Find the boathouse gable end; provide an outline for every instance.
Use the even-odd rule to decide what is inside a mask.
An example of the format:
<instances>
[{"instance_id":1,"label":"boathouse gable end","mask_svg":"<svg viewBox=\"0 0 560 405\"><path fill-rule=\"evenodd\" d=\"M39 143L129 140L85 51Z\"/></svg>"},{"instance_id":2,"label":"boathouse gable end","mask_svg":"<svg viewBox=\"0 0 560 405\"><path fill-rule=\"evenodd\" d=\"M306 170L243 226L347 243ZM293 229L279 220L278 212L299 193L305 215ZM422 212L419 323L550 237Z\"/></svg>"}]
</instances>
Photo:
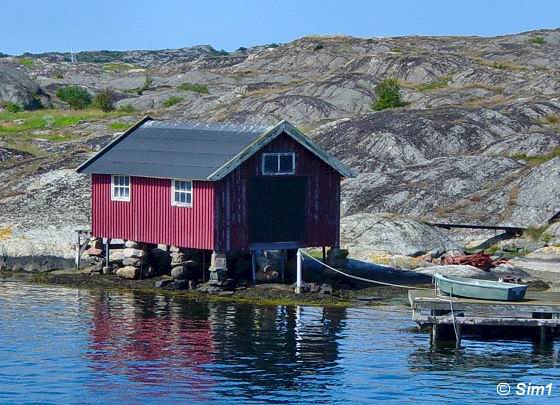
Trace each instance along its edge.
<instances>
[{"instance_id":1,"label":"boathouse gable end","mask_svg":"<svg viewBox=\"0 0 560 405\"><path fill-rule=\"evenodd\" d=\"M339 246L340 182L342 177L353 176L352 172L285 121L271 128L226 124L173 123L153 121L147 117L78 168L78 172L92 174L92 231L94 236L223 252L263 249L287 249L310 246Z\"/></svg>"},{"instance_id":2,"label":"boathouse gable end","mask_svg":"<svg viewBox=\"0 0 560 405\"><path fill-rule=\"evenodd\" d=\"M267 144L221 180L216 182L215 193L216 200L215 231L215 238L218 251L245 251L257 249L289 249L312 246L338 246L340 238L340 188L341 174L298 142L288 134L283 133ZM264 161L269 155L278 154L293 156L293 174L270 174L265 170Z\"/></svg>"}]
</instances>

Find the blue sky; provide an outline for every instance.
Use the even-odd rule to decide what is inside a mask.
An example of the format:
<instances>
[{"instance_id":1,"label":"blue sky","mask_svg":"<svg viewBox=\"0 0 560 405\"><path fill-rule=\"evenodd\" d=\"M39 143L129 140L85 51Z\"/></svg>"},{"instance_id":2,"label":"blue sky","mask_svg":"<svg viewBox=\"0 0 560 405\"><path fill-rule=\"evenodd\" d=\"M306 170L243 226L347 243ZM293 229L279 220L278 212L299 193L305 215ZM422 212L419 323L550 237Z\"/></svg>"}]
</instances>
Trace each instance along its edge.
<instances>
[{"instance_id":1,"label":"blue sky","mask_svg":"<svg viewBox=\"0 0 560 405\"><path fill-rule=\"evenodd\" d=\"M286 42L310 34L343 34L364 37L410 35L473 35L490 36L560 26L560 0L338 0L197 0L0 0L0 52L11 54L30 52L109 49L114 50L175 48L200 44L210 44L219 49L233 50L239 47L276 42Z\"/></svg>"}]
</instances>

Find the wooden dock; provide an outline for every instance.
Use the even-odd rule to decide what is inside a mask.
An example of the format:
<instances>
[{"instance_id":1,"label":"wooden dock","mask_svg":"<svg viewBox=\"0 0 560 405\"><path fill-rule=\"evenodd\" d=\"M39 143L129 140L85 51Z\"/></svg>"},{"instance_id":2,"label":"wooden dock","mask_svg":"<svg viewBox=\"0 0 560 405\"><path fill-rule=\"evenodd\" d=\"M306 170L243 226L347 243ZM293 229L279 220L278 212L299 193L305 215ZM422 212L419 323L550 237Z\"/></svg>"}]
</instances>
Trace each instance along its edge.
<instances>
[{"instance_id":1,"label":"wooden dock","mask_svg":"<svg viewBox=\"0 0 560 405\"><path fill-rule=\"evenodd\" d=\"M432 328L432 341L455 339L457 345L460 345L462 331L467 328L478 329L486 327L499 328L530 328L543 343L559 333L560 321L560 293L542 292L528 292L524 301L516 302L506 302L481 300L435 295L435 291L425 290L410 290L409 299L413 313L413 318L421 327L428 326Z\"/></svg>"}]
</instances>

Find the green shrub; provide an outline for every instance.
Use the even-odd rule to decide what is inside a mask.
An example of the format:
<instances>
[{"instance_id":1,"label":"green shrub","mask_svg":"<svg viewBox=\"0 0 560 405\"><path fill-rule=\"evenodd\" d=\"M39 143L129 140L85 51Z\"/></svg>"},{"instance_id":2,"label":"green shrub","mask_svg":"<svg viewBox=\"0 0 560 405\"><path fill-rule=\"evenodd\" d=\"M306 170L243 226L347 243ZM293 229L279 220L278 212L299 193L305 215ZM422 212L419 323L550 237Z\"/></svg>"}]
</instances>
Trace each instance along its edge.
<instances>
[{"instance_id":1,"label":"green shrub","mask_svg":"<svg viewBox=\"0 0 560 405\"><path fill-rule=\"evenodd\" d=\"M126 104L119 106L117 109L118 112L125 113L134 113L136 110L132 104Z\"/></svg>"},{"instance_id":2,"label":"green shrub","mask_svg":"<svg viewBox=\"0 0 560 405\"><path fill-rule=\"evenodd\" d=\"M93 103L94 107L101 109L104 112L109 112L115 109L114 105L114 101L115 97L113 90L109 88L106 88L99 92L94 98Z\"/></svg>"},{"instance_id":3,"label":"green shrub","mask_svg":"<svg viewBox=\"0 0 560 405\"><path fill-rule=\"evenodd\" d=\"M4 103L4 107L5 111L12 113L16 113L21 112L23 111L23 107L20 105L16 103L9 101L8 101Z\"/></svg>"},{"instance_id":4,"label":"green shrub","mask_svg":"<svg viewBox=\"0 0 560 405\"><path fill-rule=\"evenodd\" d=\"M179 90L191 91L196 92L202 94L209 94L209 91L207 85L192 83L185 82L178 86Z\"/></svg>"},{"instance_id":5,"label":"green shrub","mask_svg":"<svg viewBox=\"0 0 560 405\"><path fill-rule=\"evenodd\" d=\"M324 48L324 45L320 44L318 44L314 46L313 50L316 51L320 50Z\"/></svg>"},{"instance_id":6,"label":"green shrub","mask_svg":"<svg viewBox=\"0 0 560 405\"><path fill-rule=\"evenodd\" d=\"M171 96L163 102L163 105L166 107L170 107L180 102L184 99L183 97L175 96Z\"/></svg>"},{"instance_id":7,"label":"green shrub","mask_svg":"<svg viewBox=\"0 0 560 405\"><path fill-rule=\"evenodd\" d=\"M88 91L81 87L73 85L74 86L65 86L58 89L56 93L57 97L63 101L69 104L72 109L82 109L88 107L92 102L92 98Z\"/></svg>"},{"instance_id":8,"label":"green shrub","mask_svg":"<svg viewBox=\"0 0 560 405\"><path fill-rule=\"evenodd\" d=\"M218 51L216 51L216 53L217 55L222 56L228 56L229 54L230 53L223 49L222 49Z\"/></svg>"},{"instance_id":9,"label":"green shrub","mask_svg":"<svg viewBox=\"0 0 560 405\"><path fill-rule=\"evenodd\" d=\"M143 91L145 91L149 89L153 83L153 80L150 75L146 75L145 78L143 85L139 88L136 91L138 95L142 95Z\"/></svg>"},{"instance_id":10,"label":"green shrub","mask_svg":"<svg viewBox=\"0 0 560 405\"><path fill-rule=\"evenodd\" d=\"M529 40L530 43L540 45L545 44L546 42L545 38L541 36L534 36L536 37L531 37Z\"/></svg>"},{"instance_id":11,"label":"green shrub","mask_svg":"<svg viewBox=\"0 0 560 405\"><path fill-rule=\"evenodd\" d=\"M386 79L379 83L375 89L376 97L376 101L372 105L372 109L376 111L380 111L385 109L402 107L407 104L401 99L400 92L400 87L396 79L390 78L392 79Z\"/></svg>"}]
</instances>

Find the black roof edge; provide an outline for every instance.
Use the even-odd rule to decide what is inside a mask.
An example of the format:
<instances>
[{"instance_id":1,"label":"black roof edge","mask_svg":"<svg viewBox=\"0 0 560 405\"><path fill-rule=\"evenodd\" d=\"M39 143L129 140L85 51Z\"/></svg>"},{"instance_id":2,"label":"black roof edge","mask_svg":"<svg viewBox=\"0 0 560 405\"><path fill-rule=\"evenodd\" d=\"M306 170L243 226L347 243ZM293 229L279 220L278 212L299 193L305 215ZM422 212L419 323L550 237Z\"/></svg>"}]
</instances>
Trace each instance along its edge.
<instances>
[{"instance_id":1,"label":"black roof edge","mask_svg":"<svg viewBox=\"0 0 560 405\"><path fill-rule=\"evenodd\" d=\"M77 173L82 173L90 164L94 162L100 157L104 155L107 151L120 142L136 129L146 122L153 120L149 115L146 115L123 133L115 139L109 143L92 157L79 166L76 170Z\"/></svg>"}]
</instances>

